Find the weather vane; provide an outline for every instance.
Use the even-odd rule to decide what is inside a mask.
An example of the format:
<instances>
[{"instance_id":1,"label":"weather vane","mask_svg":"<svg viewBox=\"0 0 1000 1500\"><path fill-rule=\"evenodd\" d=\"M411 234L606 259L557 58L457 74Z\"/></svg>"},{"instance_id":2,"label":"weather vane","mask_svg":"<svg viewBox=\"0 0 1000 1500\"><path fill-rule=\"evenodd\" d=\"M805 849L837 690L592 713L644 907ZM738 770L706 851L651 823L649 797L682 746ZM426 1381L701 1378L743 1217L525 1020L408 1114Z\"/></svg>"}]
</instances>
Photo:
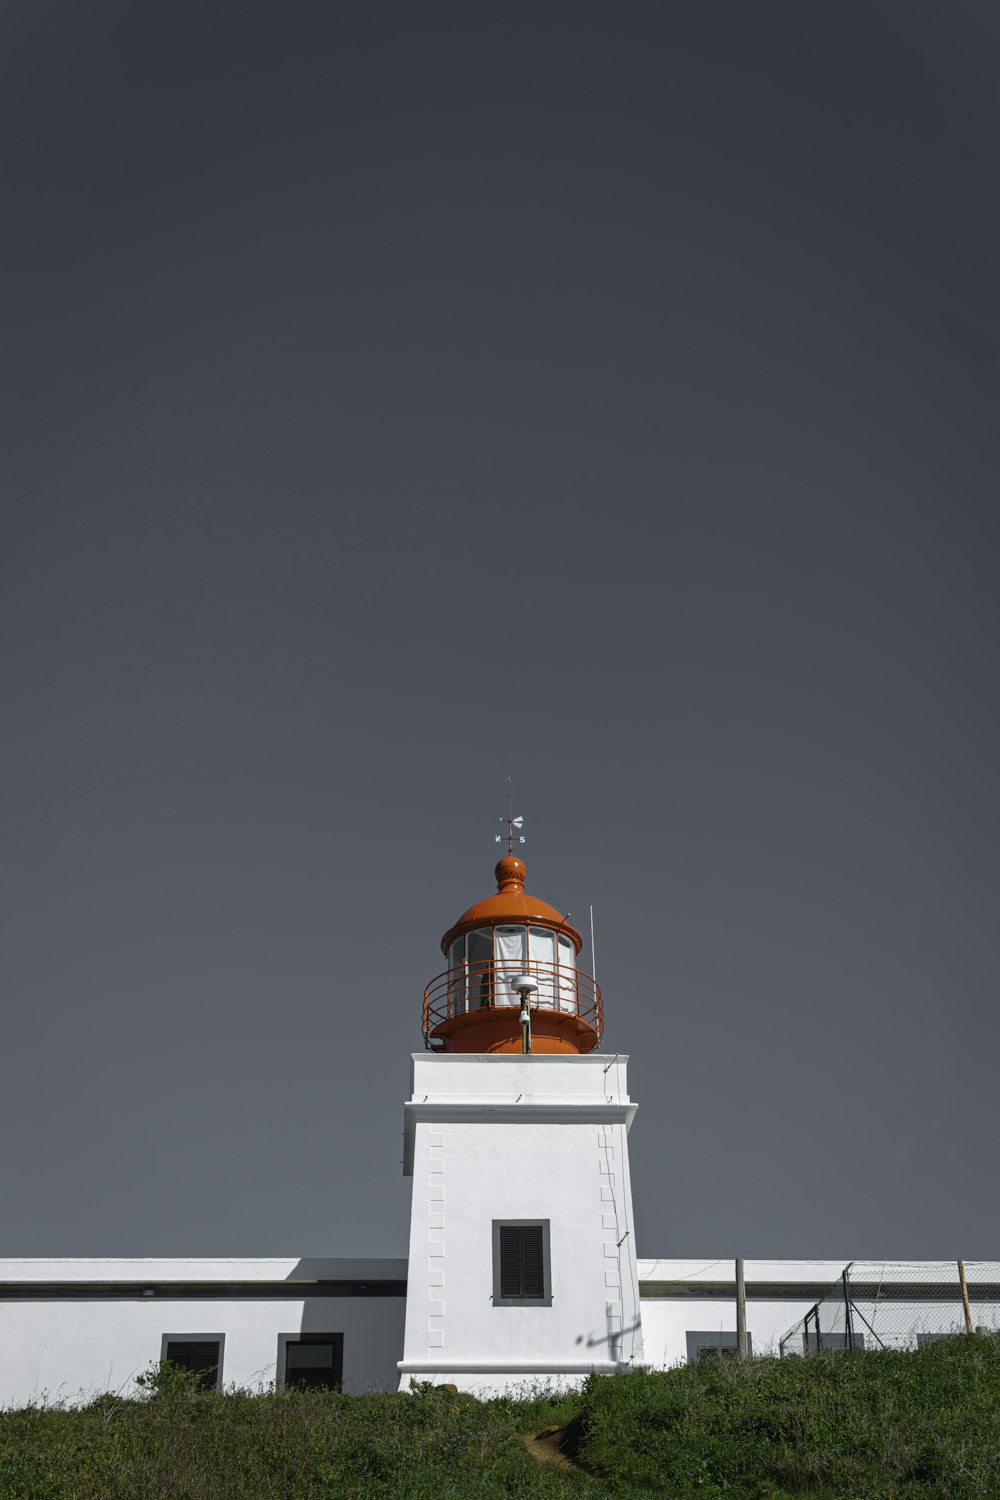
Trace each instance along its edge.
<instances>
[{"instance_id":1,"label":"weather vane","mask_svg":"<svg viewBox=\"0 0 1000 1500\"><path fill-rule=\"evenodd\" d=\"M523 828L524 818L520 816L515 818L512 814L512 791L511 778L508 776L508 813L506 819L502 817L498 820L502 823L506 821L507 829L508 855L512 855L515 835L516 829L518 841L523 846L526 841L525 836L519 831ZM502 834L495 834L495 844L502 844Z\"/></svg>"}]
</instances>

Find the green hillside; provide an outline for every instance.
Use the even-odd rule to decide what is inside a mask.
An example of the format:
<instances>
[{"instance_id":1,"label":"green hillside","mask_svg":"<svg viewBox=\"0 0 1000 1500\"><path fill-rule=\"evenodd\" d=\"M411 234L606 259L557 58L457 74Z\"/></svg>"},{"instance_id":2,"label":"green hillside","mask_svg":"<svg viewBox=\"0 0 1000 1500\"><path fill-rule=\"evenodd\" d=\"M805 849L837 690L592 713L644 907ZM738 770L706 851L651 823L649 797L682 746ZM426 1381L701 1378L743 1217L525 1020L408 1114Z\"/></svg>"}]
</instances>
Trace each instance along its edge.
<instances>
[{"instance_id":1,"label":"green hillside","mask_svg":"<svg viewBox=\"0 0 1000 1500\"><path fill-rule=\"evenodd\" d=\"M718 1497L725 1500L852 1496L865 1500L971 1500L1000 1494L1000 1337L974 1337L938 1343L916 1353L823 1354L792 1360L716 1361L672 1371L592 1378L581 1395L558 1402L487 1402L427 1388L408 1395L198 1393L185 1378L166 1381L145 1400L127 1401L106 1395L80 1410L38 1407L0 1413L0 1500L282 1500L453 1500L548 1497ZM546 1442L525 1441L523 1434L556 1424L561 1431ZM531 1453L552 1453L561 1446L571 1464L541 1463Z\"/></svg>"}]
</instances>

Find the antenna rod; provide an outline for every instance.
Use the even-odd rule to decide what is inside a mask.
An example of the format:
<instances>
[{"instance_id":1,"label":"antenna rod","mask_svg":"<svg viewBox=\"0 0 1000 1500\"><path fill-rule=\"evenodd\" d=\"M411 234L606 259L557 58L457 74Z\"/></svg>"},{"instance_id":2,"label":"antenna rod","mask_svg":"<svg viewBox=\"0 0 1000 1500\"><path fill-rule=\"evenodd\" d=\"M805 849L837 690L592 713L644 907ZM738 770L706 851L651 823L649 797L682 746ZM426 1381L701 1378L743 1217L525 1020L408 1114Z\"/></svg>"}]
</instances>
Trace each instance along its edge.
<instances>
[{"instance_id":1,"label":"antenna rod","mask_svg":"<svg viewBox=\"0 0 1000 1500\"><path fill-rule=\"evenodd\" d=\"M590 910L591 955L592 977L596 986L597 982L596 963L596 956L594 942L594 925L593 906L591 903Z\"/></svg>"},{"instance_id":2,"label":"antenna rod","mask_svg":"<svg viewBox=\"0 0 1000 1500\"><path fill-rule=\"evenodd\" d=\"M512 856L513 842L512 796L512 791L511 776L508 777L508 856Z\"/></svg>"}]
</instances>

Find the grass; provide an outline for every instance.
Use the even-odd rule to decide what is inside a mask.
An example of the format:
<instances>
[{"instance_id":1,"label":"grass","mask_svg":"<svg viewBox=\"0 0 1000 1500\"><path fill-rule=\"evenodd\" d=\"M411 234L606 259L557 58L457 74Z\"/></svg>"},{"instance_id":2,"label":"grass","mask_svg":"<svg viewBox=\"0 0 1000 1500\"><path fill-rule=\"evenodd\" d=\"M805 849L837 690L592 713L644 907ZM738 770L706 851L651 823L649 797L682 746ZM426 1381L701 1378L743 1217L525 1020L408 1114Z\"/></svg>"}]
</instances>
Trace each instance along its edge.
<instances>
[{"instance_id":1,"label":"grass","mask_svg":"<svg viewBox=\"0 0 1000 1500\"><path fill-rule=\"evenodd\" d=\"M591 1384L583 1395L579 1457L589 1472L604 1477L611 1495L619 1482L653 1495L748 1498L810 1495L830 1500L853 1496L861 1500L972 1500L1000 1495L1000 1337L960 1337L913 1352L878 1351L740 1362L716 1360L655 1375L642 1373Z\"/></svg>"},{"instance_id":2,"label":"grass","mask_svg":"<svg viewBox=\"0 0 1000 1500\"><path fill-rule=\"evenodd\" d=\"M559 1419L544 1403L481 1402L430 1390L411 1395L341 1396L329 1393L223 1394L173 1390L138 1403L104 1396L83 1410L29 1409L0 1415L0 1495L5 1500L207 1500L378 1500L466 1500L470 1497L557 1497L569 1493L560 1475L527 1457L518 1436L524 1424ZM595 1497L606 1493L599 1483L578 1492Z\"/></svg>"},{"instance_id":3,"label":"grass","mask_svg":"<svg viewBox=\"0 0 1000 1500\"><path fill-rule=\"evenodd\" d=\"M127 1401L107 1395L80 1409L34 1407L0 1413L0 1500L385 1500L508 1500L562 1497L590 1500L708 1497L712 1500L841 1500L985 1500L1000 1492L1000 1337L976 1337L938 1343L916 1353L817 1354L803 1360L714 1361L664 1372L590 1378L580 1395L554 1400L489 1402L426 1388L410 1395L200 1393L184 1380L156 1384L147 1399ZM526 1453L518 1434L554 1424L566 1425L578 1470L539 1464Z\"/></svg>"}]
</instances>

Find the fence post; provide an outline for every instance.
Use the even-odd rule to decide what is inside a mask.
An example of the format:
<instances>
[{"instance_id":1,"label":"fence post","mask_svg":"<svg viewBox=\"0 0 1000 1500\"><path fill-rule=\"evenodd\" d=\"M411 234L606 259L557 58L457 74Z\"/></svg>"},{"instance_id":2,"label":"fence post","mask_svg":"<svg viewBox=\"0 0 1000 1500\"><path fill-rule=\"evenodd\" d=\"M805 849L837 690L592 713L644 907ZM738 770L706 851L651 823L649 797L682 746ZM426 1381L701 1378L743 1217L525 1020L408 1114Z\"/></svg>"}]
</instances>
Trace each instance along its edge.
<instances>
[{"instance_id":1,"label":"fence post","mask_svg":"<svg viewBox=\"0 0 1000 1500\"><path fill-rule=\"evenodd\" d=\"M854 1351L854 1338L849 1278L849 1264L842 1273L845 1313L846 1346L849 1351Z\"/></svg>"},{"instance_id":2,"label":"fence post","mask_svg":"<svg viewBox=\"0 0 1000 1500\"><path fill-rule=\"evenodd\" d=\"M960 1259L957 1262L966 1328L967 1334L973 1334L973 1325L968 1290L965 1271L964 1261Z\"/></svg>"},{"instance_id":3,"label":"fence post","mask_svg":"<svg viewBox=\"0 0 1000 1500\"><path fill-rule=\"evenodd\" d=\"M742 1258L737 1258L735 1264L737 1353L737 1358L744 1361L747 1357L746 1318L746 1306L744 1272L744 1262Z\"/></svg>"},{"instance_id":4,"label":"fence post","mask_svg":"<svg viewBox=\"0 0 1000 1500\"><path fill-rule=\"evenodd\" d=\"M806 1315L806 1346L808 1351L808 1329L810 1316L813 1320L815 1328L816 1350L819 1351L822 1349L822 1342L820 1329L819 1310L818 1302Z\"/></svg>"}]
</instances>

